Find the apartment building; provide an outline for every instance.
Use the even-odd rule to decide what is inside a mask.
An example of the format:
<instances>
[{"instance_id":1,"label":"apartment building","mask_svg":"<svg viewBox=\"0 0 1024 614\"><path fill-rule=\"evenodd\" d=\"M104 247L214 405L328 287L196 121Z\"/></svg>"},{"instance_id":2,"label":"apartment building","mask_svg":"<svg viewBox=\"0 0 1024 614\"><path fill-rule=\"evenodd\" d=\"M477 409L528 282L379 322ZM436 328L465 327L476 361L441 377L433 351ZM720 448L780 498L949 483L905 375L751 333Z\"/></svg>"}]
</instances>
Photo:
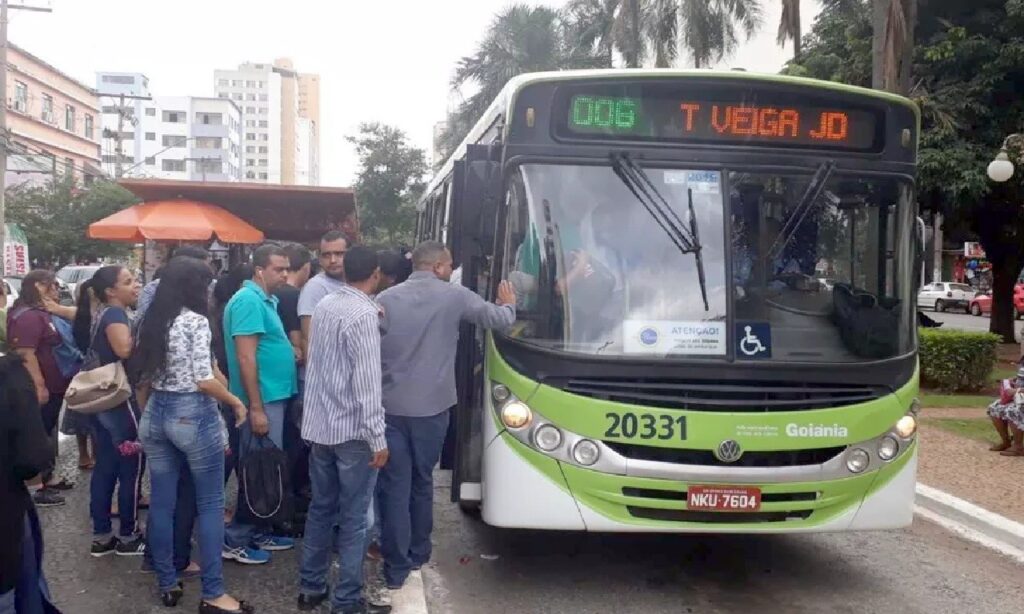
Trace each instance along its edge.
<instances>
[{"instance_id":1,"label":"apartment building","mask_svg":"<svg viewBox=\"0 0 1024 614\"><path fill-rule=\"evenodd\" d=\"M7 81L7 125L11 140L11 153L8 158L7 186L27 183L45 183L54 175L68 175L87 183L102 175L99 141L99 101L95 90L64 73L54 66L16 45L9 43Z\"/></svg>"},{"instance_id":2,"label":"apartment building","mask_svg":"<svg viewBox=\"0 0 1024 614\"><path fill-rule=\"evenodd\" d=\"M104 95L103 116L104 135L103 152L104 167L112 175L198 181L239 181L242 177L242 111L233 101L220 98L192 96L154 96L150 94L148 80L141 74L104 72L97 75L98 86ZM117 154L118 146L122 156L119 165Z\"/></svg>"}]
</instances>

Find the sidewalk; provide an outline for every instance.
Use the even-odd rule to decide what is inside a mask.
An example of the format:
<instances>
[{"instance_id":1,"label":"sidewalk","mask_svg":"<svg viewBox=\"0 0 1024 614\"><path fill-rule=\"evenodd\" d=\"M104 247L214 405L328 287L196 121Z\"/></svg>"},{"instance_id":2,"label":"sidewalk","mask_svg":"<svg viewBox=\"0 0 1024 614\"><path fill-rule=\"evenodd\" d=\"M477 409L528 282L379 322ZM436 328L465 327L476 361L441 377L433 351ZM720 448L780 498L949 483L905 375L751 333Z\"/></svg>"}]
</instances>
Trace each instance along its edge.
<instances>
[{"instance_id":1,"label":"sidewalk","mask_svg":"<svg viewBox=\"0 0 1024 614\"><path fill-rule=\"evenodd\" d=\"M936 426L925 423L919 426L919 438L921 447L918 477L919 482L944 491L1019 522L1024 521L1024 457L1005 457L988 450L989 444L952 433ZM984 410L973 409L925 409L922 413L923 418L985 418Z\"/></svg>"}]
</instances>

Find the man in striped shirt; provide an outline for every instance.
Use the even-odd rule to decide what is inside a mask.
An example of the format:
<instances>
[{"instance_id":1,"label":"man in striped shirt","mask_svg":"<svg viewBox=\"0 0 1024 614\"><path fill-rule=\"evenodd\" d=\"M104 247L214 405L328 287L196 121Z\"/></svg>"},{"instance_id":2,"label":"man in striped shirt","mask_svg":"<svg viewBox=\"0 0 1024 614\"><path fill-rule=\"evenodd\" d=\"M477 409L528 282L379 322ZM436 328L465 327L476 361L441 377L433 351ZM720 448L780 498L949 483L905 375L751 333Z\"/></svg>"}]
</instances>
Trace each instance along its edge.
<instances>
[{"instance_id":1,"label":"man in striped shirt","mask_svg":"<svg viewBox=\"0 0 1024 614\"><path fill-rule=\"evenodd\" d=\"M369 295L375 293L381 278L377 254L366 247L354 247L345 254L344 269L348 284L319 302L311 319L307 360L302 437L312 444L310 463L312 498L307 517L301 558L299 608L312 611L327 599L332 546L337 539L340 570L331 603L332 612L390 612L390 606L372 606L363 601L363 560L366 549L367 511L377 475L388 459L381 385L379 310ZM340 529L336 539L334 535L335 524Z\"/></svg>"}]
</instances>

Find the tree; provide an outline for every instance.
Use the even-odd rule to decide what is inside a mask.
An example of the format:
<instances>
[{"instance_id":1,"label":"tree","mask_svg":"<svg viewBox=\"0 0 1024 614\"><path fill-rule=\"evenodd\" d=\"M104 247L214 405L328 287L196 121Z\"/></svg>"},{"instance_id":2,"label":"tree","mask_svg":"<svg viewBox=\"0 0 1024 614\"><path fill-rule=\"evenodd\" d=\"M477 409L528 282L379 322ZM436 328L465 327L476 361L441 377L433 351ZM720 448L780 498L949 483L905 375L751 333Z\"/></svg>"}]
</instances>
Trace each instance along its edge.
<instances>
[{"instance_id":1,"label":"tree","mask_svg":"<svg viewBox=\"0 0 1024 614\"><path fill-rule=\"evenodd\" d=\"M914 75L909 92L923 112L919 154L918 201L922 208L944 213L947 226L967 228L978 237L993 265L993 312L989 330L1013 342L1012 291L1024 261L1024 184L1021 173L1005 184L993 184L986 176L986 167L1006 135L1024 128L1024 1L1012 0L932 0L916 29L917 47L910 63L901 58L896 71L882 72L883 85L888 86ZM849 13L823 13L817 20L799 61L790 62L786 72L865 85L878 76L877 43L866 48L864 35L870 31L872 21L879 22L875 1ZM900 45L881 45L892 50Z\"/></svg>"},{"instance_id":2,"label":"tree","mask_svg":"<svg viewBox=\"0 0 1024 614\"><path fill-rule=\"evenodd\" d=\"M77 260L93 261L105 258L125 258L132 247L128 244L88 239L87 232L88 225L138 202L139 198L113 182L97 182L89 186L78 186L71 180L62 178L43 186L12 188L6 192L8 221L19 224L28 238L30 257L41 266L57 267Z\"/></svg>"},{"instance_id":3,"label":"tree","mask_svg":"<svg viewBox=\"0 0 1024 614\"><path fill-rule=\"evenodd\" d=\"M427 171L424 151L409 144L406 134L398 128L375 122L360 124L358 135L347 137L348 141L354 145L359 159L359 169L355 185L356 198L359 207L360 227L368 242L386 242L391 246L412 242L415 220L415 205L425 186L423 178Z\"/></svg>"},{"instance_id":4,"label":"tree","mask_svg":"<svg viewBox=\"0 0 1024 614\"><path fill-rule=\"evenodd\" d=\"M801 23L800 4L799 0L781 0L782 4L782 11L777 36L777 42L780 46L784 47L788 40L792 40L793 44L793 59L799 59L801 50Z\"/></svg>"},{"instance_id":5,"label":"tree","mask_svg":"<svg viewBox=\"0 0 1024 614\"><path fill-rule=\"evenodd\" d=\"M682 24L681 36L683 45L690 53L697 68L706 67L732 54L739 45L739 32L742 31L744 38L748 41L762 24L763 12L760 0L679 0L680 19Z\"/></svg>"}]
</instances>

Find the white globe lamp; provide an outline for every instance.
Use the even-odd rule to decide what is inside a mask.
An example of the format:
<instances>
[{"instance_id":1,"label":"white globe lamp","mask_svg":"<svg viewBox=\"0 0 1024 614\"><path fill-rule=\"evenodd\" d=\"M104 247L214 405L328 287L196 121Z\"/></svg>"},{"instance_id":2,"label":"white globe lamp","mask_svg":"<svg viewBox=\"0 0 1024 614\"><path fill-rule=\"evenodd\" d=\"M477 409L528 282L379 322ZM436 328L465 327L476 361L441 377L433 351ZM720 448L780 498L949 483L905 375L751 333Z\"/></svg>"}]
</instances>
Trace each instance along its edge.
<instances>
[{"instance_id":1,"label":"white globe lamp","mask_svg":"<svg viewBox=\"0 0 1024 614\"><path fill-rule=\"evenodd\" d=\"M987 167L987 174L992 181L1001 183L1009 180L1014 175L1014 166L1004 149L997 156Z\"/></svg>"}]
</instances>

